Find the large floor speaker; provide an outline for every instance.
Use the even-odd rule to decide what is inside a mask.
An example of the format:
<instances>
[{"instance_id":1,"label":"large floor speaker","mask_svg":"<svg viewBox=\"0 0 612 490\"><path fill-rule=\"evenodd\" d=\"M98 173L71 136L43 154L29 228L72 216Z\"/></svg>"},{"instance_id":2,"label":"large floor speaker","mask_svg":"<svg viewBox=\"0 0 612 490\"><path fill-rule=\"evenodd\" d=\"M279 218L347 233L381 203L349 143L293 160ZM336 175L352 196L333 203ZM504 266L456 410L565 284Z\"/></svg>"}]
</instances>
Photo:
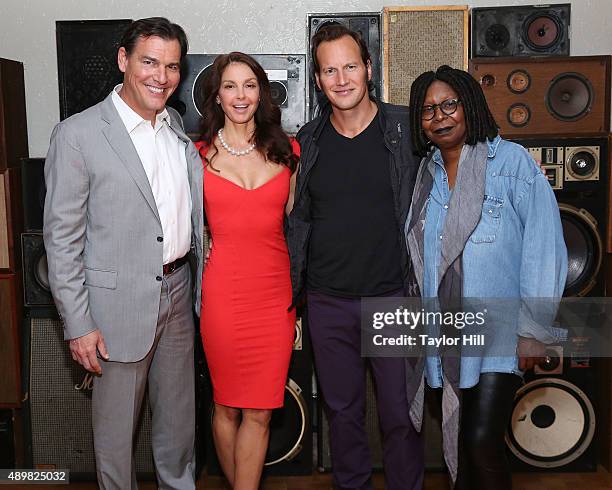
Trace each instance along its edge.
<instances>
[{"instance_id":1,"label":"large floor speaker","mask_svg":"<svg viewBox=\"0 0 612 490\"><path fill-rule=\"evenodd\" d=\"M330 24L340 24L360 34L366 45L370 54L372 63L371 95L381 99L382 95L381 20L381 14L373 12L347 12L343 13L311 13L307 15L307 57L308 68L307 72L308 80L308 121L320 115L322 109L328 102L323 92L316 86L313 69L313 62L311 58L311 40L321 27Z\"/></svg>"},{"instance_id":2,"label":"large floor speaker","mask_svg":"<svg viewBox=\"0 0 612 490\"><path fill-rule=\"evenodd\" d=\"M123 78L117 64L117 54L121 37L131 20L113 20L56 21L56 32L60 111L60 116L62 120L95 104L102 101Z\"/></svg>"},{"instance_id":3,"label":"large floor speaker","mask_svg":"<svg viewBox=\"0 0 612 490\"><path fill-rule=\"evenodd\" d=\"M304 55L292 54L252 54L251 56L263 67L267 74L270 82L273 102L280 107L282 116L282 126L287 134L296 134L305 123L305 86L307 74ZM173 95L168 101L168 105L175 108L182 116L186 132L193 137L197 138L205 95L203 90L204 82L211 66L218 54L188 54L183 62L181 70L181 82Z\"/></svg>"},{"instance_id":4,"label":"large floor speaker","mask_svg":"<svg viewBox=\"0 0 612 490\"><path fill-rule=\"evenodd\" d=\"M312 371L310 342L307 330L307 311L298 312L295 328L295 334L292 357L285 389L284 406L273 411L270 427L269 445L264 464L264 476L273 475L308 475L312 473L313 465L312 404ZM207 474L219 476L222 472L216 454L211 430L209 430L207 440ZM210 397L208 403L208 419L210 424L213 413L212 390L209 377L207 393Z\"/></svg>"},{"instance_id":5,"label":"large floor speaker","mask_svg":"<svg viewBox=\"0 0 612 490\"><path fill-rule=\"evenodd\" d=\"M408 105L412 83L423 72L436 69L441 65L448 65L458 69L466 69L468 65L468 6L445 6L443 7L385 7L383 11L384 31L384 90L385 98L389 103Z\"/></svg>"},{"instance_id":6,"label":"large floor speaker","mask_svg":"<svg viewBox=\"0 0 612 490\"><path fill-rule=\"evenodd\" d=\"M492 7L472 8L471 13L471 57L516 56L542 56L559 55L570 56L570 26L571 4L564 4Z\"/></svg>"},{"instance_id":7,"label":"large floor speaker","mask_svg":"<svg viewBox=\"0 0 612 490\"><path fill-rule=\"evenodd\" d=\"M513 469L517 471L566 471L576 472L595 471L597 464L597 403L596 366L593 360L581 358L579 363L572 352L564 352L561 346L549 347L552 362L550 368L540 369L525 376L526 384L519 389L515 397L515 403L506 436L506 440Z\"/></svg>"},{"instance_id":8,"label":"large floor speaker","mask_svg":"<svg viewBox=\"0 0 612 490\"><path fill-rule=\"evenodd\" d=\"M559 205L565 241L568 251L568 274L564 296L604 296L605 292L604 261L605 263L608 215L608 173L609 149L607 136L599 138L558 138L523 140L514 140L527 148L535 159L540 161L557 198Z\"/></svg>"},{"instance_id":9,"label":"large floor speaker","mask_svg":"<svg viewBox=\"0 0 612 490\"><path fill-rule=\"evenodd\" d=\"M429 471L444 471L446 467L442 451L441 408L432 390L426 390L426 401L423 427L425 442L425 468ZM383 449L376 405L375 387L370 368L368 369L366 379L366 428L372 461L372 468L378 471L383 469ZM332 461L330 449L329 426L322 403L318 404L317 412L318 420L317 447L317 466L320 471L332 471Z\"/></svg>"},{"instance_id":10,"label":"large floor speaker","mask_svg":"<svg viewBox=\"0 0 612 490\"><path fill-rule=\"evenodd\" d=\"M19 332L22 313L22 303L20 295L20 279L18 275L0 273L0 407L19 407L22 401L21 388L20 353L20 339Z\"/></svg>"},{"instance_id":11,"label":"large floor speaker","mask_svg":"<svg viewBox=\"0 0 612 490\"><path fill-rule=\"evenodd\" d=\"M48 267L42 232L32 232L30 233L23 233L21 237L23 258L23 278L24 306L29 308L50 307L55 306L51 293L48 275Z\"/></svg>"},{"instance_id":12,"label":"large floor speaker","mask_svg":"<svg viewBox=\"0 0 612 490\"><path fill-rule=\"evenodd\" d=\"M68 469L73 479L95 479L95 460L91 419L91 392L93 385L92 375L88 373L72 360L67 344L63 339L63 324L49 314L48 318L26 318L25 325L29 342L29 383L28 392L31 433L31 468ZM142 478L154 478L154 468L150 444L151 438L151 418L149 404L145 401L135 441L134 462L137 474Z\"/></svg>"},{"instance_id":13,"label":"large floor speaker","mask_svg":"<svg viewBox=\"0 0 612 490\"><path fill-rule=\"evenodd\" d=\"M512 138L521 137L529 138L548 135L569 135L573 136L599 134L608 134L610 127L610 56L586 56L580 57L522 58L486 58L470 60L469 71L481 85L490 108L503 136Z\"/></svg>"},{"instance_id":14,"label":"large floor speaker","mask_svg":"<svg viewBox=\"0 0 612 490\"><path fill-rule=\"evenodd\" d=\"M28 145L23 64L19 62L0 58L0 172L9 167L18 166L20 159L28 156Z\"/></svg>"},{"instance_id":15,"label":"large floor speaker","mask_svg":"<svg viewBox=\"0 0 612 490\"><path fill-rule=\"evenodd\" d=\"M0 172L0 271L18 272L21 267L21 256L20 251L19 236L23 228L22 207L21 176L21 169L18 167L13 167Z\"/></svg>"}]
</instances>

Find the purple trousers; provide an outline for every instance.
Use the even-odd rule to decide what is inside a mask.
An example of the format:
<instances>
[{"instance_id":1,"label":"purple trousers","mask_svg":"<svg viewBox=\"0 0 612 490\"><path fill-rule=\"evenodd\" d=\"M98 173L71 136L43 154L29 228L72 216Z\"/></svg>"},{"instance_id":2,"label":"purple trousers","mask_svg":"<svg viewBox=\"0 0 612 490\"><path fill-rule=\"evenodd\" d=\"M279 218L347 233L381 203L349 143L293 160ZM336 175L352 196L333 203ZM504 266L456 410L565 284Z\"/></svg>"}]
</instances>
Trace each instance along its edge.
<instances>
[{"instance_id":1,"label":"purple trousers","mask_svg":"<svg viewBox=\"0 0 612 490\"><path fill-rule=\"evenodd\" d=\"M337 489L370 490L372 465L365 426L366 392L365 376L367 359L361 357L360 319L361 313L360 299L344 298L309 291L307 296L309 327L320 391L324 400L330 428L330 445L334 483ZM422 490L424 473L424 458L423 437L414 429L409 416L409 407L406 397L406 383L405 362L403 358L369 358L375 383L379 422L383 439L383 457L385 476L385 489L390 490ZM402 296L400 291L392 296Z\"/></svg>"}]
</instances>

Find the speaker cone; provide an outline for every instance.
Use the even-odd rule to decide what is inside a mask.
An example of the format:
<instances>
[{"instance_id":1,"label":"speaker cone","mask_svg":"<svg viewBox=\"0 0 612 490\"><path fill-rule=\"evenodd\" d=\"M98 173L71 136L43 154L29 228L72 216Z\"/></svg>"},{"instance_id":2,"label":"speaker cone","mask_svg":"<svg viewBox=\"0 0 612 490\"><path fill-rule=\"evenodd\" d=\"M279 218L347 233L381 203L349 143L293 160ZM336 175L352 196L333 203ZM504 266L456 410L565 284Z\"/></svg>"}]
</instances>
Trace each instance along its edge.
<instances>
[{"instance_id":1,"label":"speaker cone","mask_svg":"<svg viewBox=\"0 0 612 490\"><path fill-rule=\"evenodd\" d=\"M526 125L529 121L531 116L531 112L529 108L526 104L520 103L516 103L511 106L508 110L507 117L508 121L512 126L517 127L522 127Z\"/></svg>"},{"instance_id":2,"label":"speaker cone","mask_svg":"<svg viewBox=\"0 0 612 490\"><path fill-rule=\"evenodd\" d=\"M500 24L494 24L487 28L485 35L485 42L488 48L495 51L499 51L504 49L508 44L510 40L510 34L508 30L504 25Z\"/></svg>"},{"instance_id":3,"label":"speaker cone","mask_svg":"<svg viewBox=\"0 0 612 490\"><path fill-rule=\"evenodd\" d=\"M579 209L567 204L559 203L563 232L568 254L568 273L565 287L564 296L585 296L595 285L597 276L601 267L603 255L603 243L597 228L597 222L590 213L583 209Z\"/></svg>"},{"instance_id":4,"label":"speaker cone","mask_svg":"<svg viewBox=\"0 0 612 490\"><path fill-rule=\"evenodd\" d=\"M272 416L270 424L270 437L264 465L269 466L285 461L291 460L301 451L308 424L308 409L306 401L301 394L302 390L290 377L285 388L284 406L280 409L274 410Z\"/></svg>"},{"instance_id":5,"label":"speaker cone","mask_svg":"<svg viewBox=\"0 0 612 490\"><path fill-rule=\"evenodd\" d=\"M579 73L562 73L553 79L548 89L545 99L546 106L549 112L556 118L563 121L574 121L586 115L591 109L593 98L593 90L590 81Z\"/></svg>"},{"instance_id":6,"label":"speaker cone","mask_svg":"<svg viewBox=\"0 0 612 490\"><path fill-rule=\"evenodd\" d=\"M548 51L557 44L561 36L562 28L560 21L555 16L547 15L537 15L529 18L525 24L524 31L524 39L531 49L538 51Z\"/></svg>"},{"instance_id":7,"label":"speaker cone","mask_svg":"<svg viewBox=\"0 0 612 490\"><path fill-rule=\"evenodd\" d=\"M593 405L585 393L572 383L559 378L543 378L529 383L519 389L515 397L515 404L506 436L506 442L511 451L522 461L534 467L551 468L565 466L582 455L592 442L596 423Z\"/></svg>"},{"instance_id":8,"label":"speaker cone","mask_svg":"<svg viewBox=\"0 0 612 490\"><path fill-rule=\"evenodd\" d=\"M274 80L270 82L270 87L273 105L274 104L280 107L285 106L288 98L287 86L279 80Z\"/></svg>"},{"instance_id":9,"label":"speaker cone","mask_svg":"<svg viewBox=\"0 0 612 490\"><path fill-rule=\"evenodd\" d=\"M196 77L193 84L192 95L194 105L199 115L202 116L206 94L204 89L206 82L208 76L209 76L212 65L208 65L201 70Z\"/></svg>"},{"instance_id":10,"label":"speaker cone","mask_svg":"<svg viewBox=\"0 0 612 490\"><path fill-rule=\"evenodd\" d=\"M597 180L599 177L599 147L570 147L566 149L566 168L568 175L566 175L566 180L577 180L581 181L588 180Z\"/></svg>"}]
</instances>

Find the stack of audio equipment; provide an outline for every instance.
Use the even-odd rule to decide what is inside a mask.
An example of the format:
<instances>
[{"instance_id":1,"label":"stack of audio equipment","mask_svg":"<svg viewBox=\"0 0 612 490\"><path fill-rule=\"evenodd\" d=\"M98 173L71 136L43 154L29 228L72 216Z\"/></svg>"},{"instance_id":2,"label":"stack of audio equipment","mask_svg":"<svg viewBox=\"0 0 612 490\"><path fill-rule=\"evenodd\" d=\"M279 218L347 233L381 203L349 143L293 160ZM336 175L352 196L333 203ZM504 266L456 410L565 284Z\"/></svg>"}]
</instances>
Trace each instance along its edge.
<instances>
[{"instance_id":1,"label":"stack of audio equipment","mask_svg":"<svg viewBox=\"0 0 612 490\"><path fill-rule=\"evenodd\" d=\"M0 468L13 468L17 464L23 464L23 456L20 452L19 435L17 429L20 425L22 399L20 357L20 337L19 330L22 311L22 289L20 271L21 266L19 237L22 228L21 195L21 178L19 164L19 159L28 155L28 148L23 65L18 62L0 58L0 374L0 447Z\"/></svg>"},{"instance_id":2,"label":"stack of audio equipment","mask_svg":"<svg viewBox=\"0 0 612 490\"><path fill-rule=\"evenodd\" d=\"M520 6L472 9L471 56L469 71L481 85L502 136L523 145L541 165L557 197L568 255L568 275L564 293L566 297L600 297L605 295L605 273L606 252L610 249L609 232L609 174L610 90L611 56L570 56L570 3L537 6ZM526 384L517 393L511 422L506 438L515 468L522 470L595 471L597 462L595 429L603 408L598 402L597 374L600 364L584 348L584 339L571 337L564 346L548 346L548 362L525 376Z\"/></svg>"}]
</instances>

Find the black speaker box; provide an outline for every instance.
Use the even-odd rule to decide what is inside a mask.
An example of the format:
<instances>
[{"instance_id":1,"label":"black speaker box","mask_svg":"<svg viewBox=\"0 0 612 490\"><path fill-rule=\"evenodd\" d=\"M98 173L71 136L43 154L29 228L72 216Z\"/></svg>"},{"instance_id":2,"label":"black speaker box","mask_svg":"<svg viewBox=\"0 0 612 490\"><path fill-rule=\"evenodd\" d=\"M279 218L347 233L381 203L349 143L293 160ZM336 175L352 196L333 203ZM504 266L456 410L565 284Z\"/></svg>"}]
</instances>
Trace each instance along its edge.
<instances>
[{"instance_id":1,"label":"black speaker box","mask_svg":"<svg viewBox=\"0 0 612 490\"><path fill-rule=\"evenodd\" d=\"M263 471L264 477L270 475L311 475L313 466L313 438L312 433L313 411L312 388L312 355L309 337L307 330L307 310L298 311L293 351L285 391L284 406L273 411L270 427L270 438ZM208 430L206 454L207 458L207 474L222 475L212 437L212 430ZM207 391L210 397L208 403L209 408L207 417L210 425L213 410L212 387L208 376L209 387Z\"/></svg>"},{"instance_id":2,"label":"black speaker box","mask_svg":"<svg viewBox=\"0 0 612 490\"><path fill-rule=\"evenodd\" d=\"M21 160L22 188L23 201L24 231L42 231L43 225L43 214L46 191L44 176L44 172L45 158L29 158Z\"/></svg>"},{"instance_id":3,"label":"black speaker box","mask_svg":"<svg viewBox=\"0 0 612 490\"><path fill-rule=\"evenodd\" d=\"M327 103L327 99L323 93L316 85L314 77L311 48L311 40L318 30L326 24L335 23L341 24L354 31L359 32L367 47L371 57L372 63L371 95L382 98L382 72L381 43L382 39L381 24L381 13L367 12L346 13L312 13L307 15L308 45L307 57L308 69L308 120L315 118Z\"/></svg>"},{"instance_id":4,"label":"black speaker box","mask_svg":"<svg viewBox=\"0 0 612 490\"><path fill-rule=\"evenodd\" d=\"M56 31L60 109L60 116L62 120L103 100L123 78L117 63L117 54L121 37L126 28L132 21L127 19L112 20L56 21Z\"/></svg>"},{"instance_id":5,"label":"black speaker box","mask_svg":"<svg viewBox=\"0 0 612 490\"><path fill-rule=\"evenodd\" d=\"M0 410L0 467L7 469L15 468L15 450L13 426L13 410Z\"/></svg>"},{"instance_id":6,"label":"black speaker box","mask_svg":"<svg viewBox=\"0 0 612 490\"><path fill-rule=\"evenodd\" d=\"M44 245L42 233L38 232L22 234L22 252L24 296L24 306L29 308L48 307L54 307L54 302L51 293L48 276L48 270L46 253Z\"/></svg>"},{"instance_id":7,"label":"black speaker box","mask_svg":"<svg viewBox=\"0 0 612 490\"><path fill-rule=\"evenodd\" d=\"M471 57L518 56L542 56L559 55L570 56L570 24L571 4L557 4L489 7L475 8L471 10Z\"/></svg>"},{"instance_id":8,"label":"black speaker box","mask_svg":"<svg viewBox=\"0 0 612 490\"><path fill-rule=\"evenodd\" d=\"M250 54L267 73L270 82L273 102L281 108L282 125L285 132L292 135L296 134L305 123L305 86L307 74L304 55L288 54ZM205 95L203 89L204 81L209 71L211 66L218 54L188 54L183 62L181 69L181 82L173 95L168 101L168 105L176 109L181 115L183 119L185 130L189 135L195 138L199 132L199 127Z\"/></svg>"}]
</instances>

